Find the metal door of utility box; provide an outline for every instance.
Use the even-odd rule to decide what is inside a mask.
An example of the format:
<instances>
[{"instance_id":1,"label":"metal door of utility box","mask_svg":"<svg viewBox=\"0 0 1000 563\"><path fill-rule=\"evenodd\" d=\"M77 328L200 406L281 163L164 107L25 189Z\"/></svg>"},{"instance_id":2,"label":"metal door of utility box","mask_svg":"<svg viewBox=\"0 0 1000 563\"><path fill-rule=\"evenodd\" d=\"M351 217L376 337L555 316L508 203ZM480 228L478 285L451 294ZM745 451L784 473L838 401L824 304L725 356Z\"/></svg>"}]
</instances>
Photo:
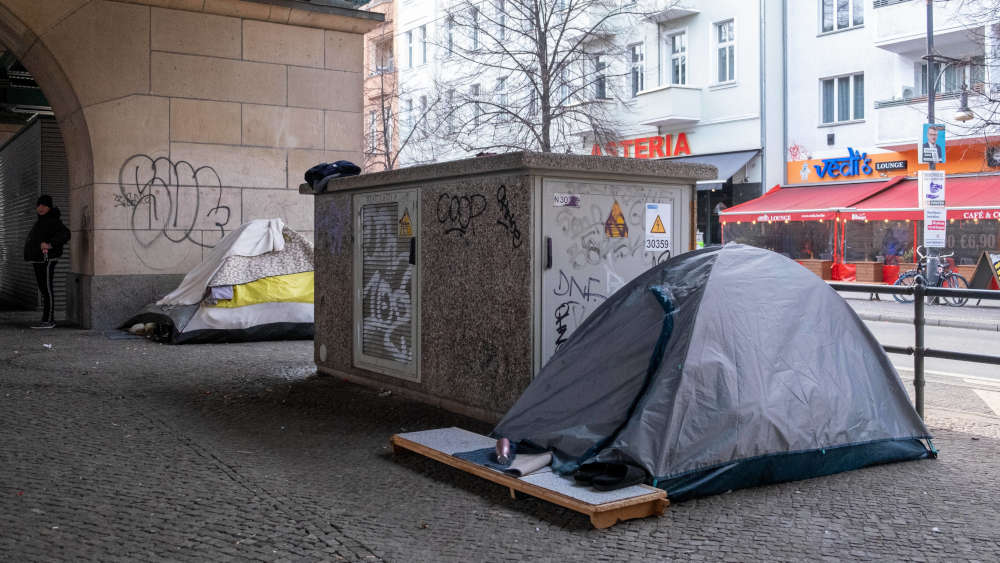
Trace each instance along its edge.
<instances>
[{"instance_id":1,"label":"metal door of utility box","mask_svg":"<svg viewBox=\"0 0 1000 563\"><path fill-rule=\"evenodd\" d=\"M540 351L540 365L544 365L586 317L616 291L651 267L690 248L690 222L691 186L678 186L609 182L593 182L544 178L542 187L541 232L542 251Z\"/></svg>"}]
</instances>

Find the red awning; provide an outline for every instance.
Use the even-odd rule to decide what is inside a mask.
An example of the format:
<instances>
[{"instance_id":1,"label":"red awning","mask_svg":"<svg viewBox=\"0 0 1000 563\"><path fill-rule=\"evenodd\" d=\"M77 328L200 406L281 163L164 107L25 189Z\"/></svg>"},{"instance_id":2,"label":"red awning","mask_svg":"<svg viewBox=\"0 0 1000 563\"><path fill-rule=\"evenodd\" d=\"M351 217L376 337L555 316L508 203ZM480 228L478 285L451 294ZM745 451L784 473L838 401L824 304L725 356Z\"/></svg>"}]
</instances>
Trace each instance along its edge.
<instances>
[{"instance_id":1,"label":"red awning","mask_svg":"<svg viewBox=\"0 0 1000 563\"><path fill-rule=\"evenodd\" d=\"M798 187L782 187L776 186L759 198L731 207L720 213L720 222L725 223L740 221L756 222L817 220L833 219L839 210L852 207L858 202L890 188L904 179L901 177L886 181Z\"/></svg>"},{"instance_id":2,"label":"red awning","mask_svg":"<svg viewBox=\"0 0 1000 563\"><path fill-rule=\"evenodd\" d=\"M887 181L801 187L775 187L759 198L731 207L720 213L720 222L727 223L740 221L755 222L774 222L834 219L838 217L845 221L894 220L923 220L923 210L918 207L918 180L910 178L898 177ZM946 178L947 218L960 220L1000 219L1000 174Z\"/></svg>"},{"instance_id":3,"label":"red awning","mask_svg":"<svg viewBox=\"0 0 1000 563\"><path fill-rule=\"evenodd\" d=\"M948 177L946 181L947 218L952 219L1000 219L1000 175L982 175L965 177ZM919 207L919 185L917 179L907 179L854 205L852 209L846 210L842 214L843 220L923 220L923 211Z\"/></svg>"}]
</instances>

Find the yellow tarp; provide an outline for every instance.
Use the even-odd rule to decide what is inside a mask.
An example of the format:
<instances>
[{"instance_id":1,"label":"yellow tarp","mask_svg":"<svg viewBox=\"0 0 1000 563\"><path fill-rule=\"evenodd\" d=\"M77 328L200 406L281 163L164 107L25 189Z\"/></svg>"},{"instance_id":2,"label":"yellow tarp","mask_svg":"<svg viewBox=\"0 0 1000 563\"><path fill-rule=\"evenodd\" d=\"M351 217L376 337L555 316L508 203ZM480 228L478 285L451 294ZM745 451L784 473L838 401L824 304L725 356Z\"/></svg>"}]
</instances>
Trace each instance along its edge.
<instances>
[{"instance_id":1,"label":"yellow tarp","mask_svg":"<svg viewBox=\"0 0 1000 563\"><path fill-rule=\"evenodd\" d=\"M233 286L233 300L218 300L216 307L233 308L269 302L291 302L314 303L314 271L262 278L249 283Z\"/></svg>"}]
</instances>

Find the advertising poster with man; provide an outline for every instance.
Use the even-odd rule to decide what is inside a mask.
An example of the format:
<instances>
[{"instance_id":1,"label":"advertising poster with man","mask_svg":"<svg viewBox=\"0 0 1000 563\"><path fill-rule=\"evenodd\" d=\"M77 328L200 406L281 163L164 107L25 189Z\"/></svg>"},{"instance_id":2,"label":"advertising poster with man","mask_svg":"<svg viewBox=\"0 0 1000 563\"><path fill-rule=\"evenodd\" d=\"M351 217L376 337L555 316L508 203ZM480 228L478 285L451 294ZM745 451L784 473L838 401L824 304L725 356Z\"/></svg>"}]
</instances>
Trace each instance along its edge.
<instances>
[{"instance_id":1,"label":"advertising poster with man","mask_svg":"<svg viewBox=\"0 0 1000 563\"><path fill-rule=\"evenodd\" d=\"M945 126L938 124L924 124L921 142L921 148L918 154L918 163L942 163L946 162L945 143Z\"/></svg>"}]
</instances>

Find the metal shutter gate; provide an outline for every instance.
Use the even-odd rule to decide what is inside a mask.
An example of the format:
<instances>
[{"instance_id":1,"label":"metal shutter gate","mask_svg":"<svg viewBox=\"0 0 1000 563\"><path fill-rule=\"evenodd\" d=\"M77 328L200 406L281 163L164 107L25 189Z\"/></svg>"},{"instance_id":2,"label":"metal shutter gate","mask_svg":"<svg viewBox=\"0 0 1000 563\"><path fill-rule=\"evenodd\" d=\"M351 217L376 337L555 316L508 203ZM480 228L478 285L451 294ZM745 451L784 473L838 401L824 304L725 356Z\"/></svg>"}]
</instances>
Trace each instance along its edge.
<instances>
[{"instance_id":1,"label":"metal shutter gate","mask_svg":"<svg viewBox=\"0 0 1000 563\"><path fill-rule=\"evenodd\" d=\"M63 223L71 228L70 197L68 166L62 135L56 122L52 117L39 117L38 122L41 129L40 144L40 192L51 195L55 205L60 208ZM55 270L55 309L57 318L66 318L68 287L70 280L72 242L66 244Z\"/></svg>"},{"instance_id":2,"label":"metal shutter gate","mask_svg":"<svg viewBox=\"0 0 1000 563\"><path fill-rule=\"evenodd\" d=\"M380 195L359 194L357 240L355 257L355 330L356 334L355 363L360 367L411 380L418 380L417 368L416 293L416 200L412 192L394 192ZM381 201L365 201L366 197Z\"/></svg>"},{"instance_id":3,"label":"metal shutter gate","mask_svg":"<svg viewBox=\"0 0 1000 563\"><path fill-rule=\"evenodd\" d=\"M24 243L36 219L35 203L39 194L39 148L41 131L37 121L23 128L0 149L0 303L9 308L32 310L41 307L32 265L23 261Z\"/></svg>"}]
</instances>

